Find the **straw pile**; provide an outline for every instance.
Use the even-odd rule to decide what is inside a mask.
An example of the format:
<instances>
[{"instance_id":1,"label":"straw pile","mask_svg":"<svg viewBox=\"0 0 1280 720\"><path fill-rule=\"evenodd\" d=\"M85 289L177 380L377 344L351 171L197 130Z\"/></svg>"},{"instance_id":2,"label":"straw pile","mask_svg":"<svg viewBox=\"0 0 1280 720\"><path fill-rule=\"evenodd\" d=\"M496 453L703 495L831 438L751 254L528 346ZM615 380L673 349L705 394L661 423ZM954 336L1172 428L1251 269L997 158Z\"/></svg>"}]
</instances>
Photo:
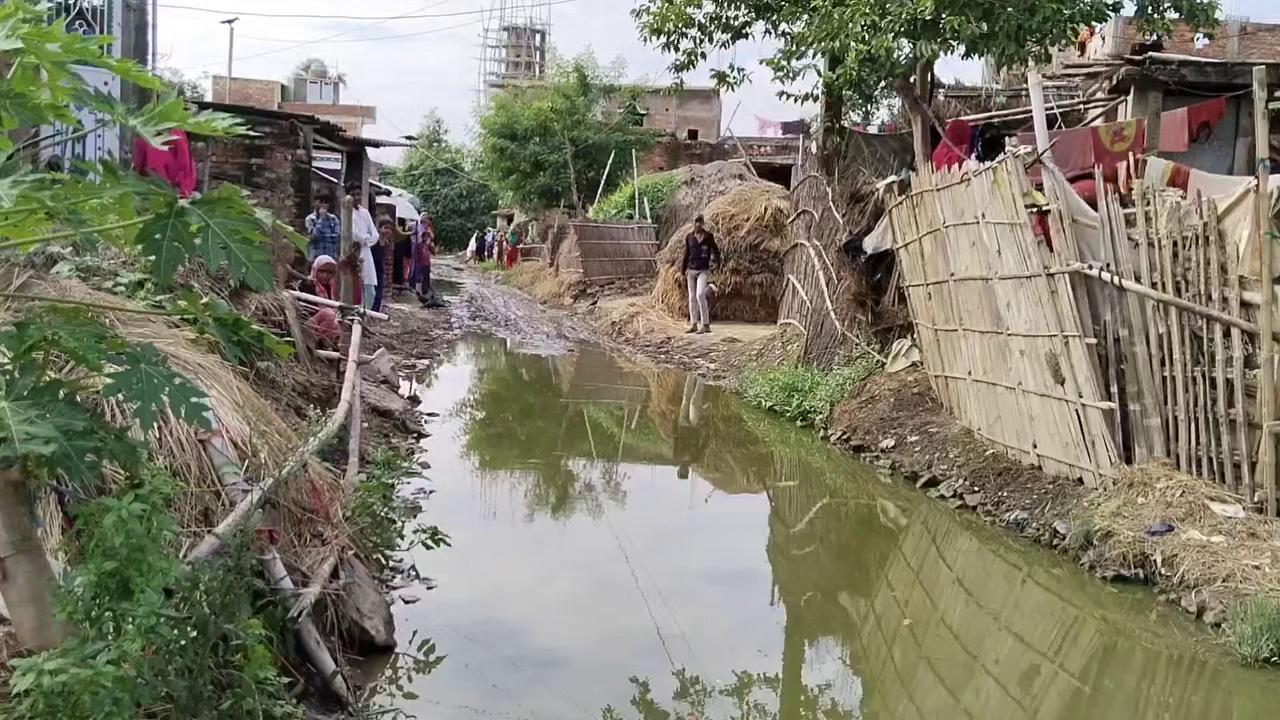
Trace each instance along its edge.
<instances>
[{"instance_id":1,"label":"straw pile","mask_svg":"<svg viewBox=\"0 0 1280 720\"><path fill-rule=\"evenodd\" d=\"M787 246L787 223L791 212L788 192L779 186L752 178L733 187L700 210L723 255L722 265L711 277L717 290L712 299L712 313L715 320L733 320L749 322L776 322L784 281L783 256ZM672 234L658 256L658 278L653 294L654 303L673 318L687 318L687 299L686 282L681 270L685 236L692 231L692 224L684 224ZM677 212L688 213L691 206L682 206Z\"/></svg>"},{"instance_id":2,"label":"straw pile","mask_svg":"<svg viewBox=\"0 0 1280 720\"><path fill-rule=\"evenodd\" d=\"M207 395L227 439L241 461L251 482L277 470L303 441L236 368L211 351L182 322L162 317L94 311L100 319L130 341L152 344L168 358L173 368L203 390ZM202 447L200 431L165 413L147 438L153 450L153 457L170 471L179 484L174 510L183 528L185 542L196 541L221 520L230 507L217 476ZM340 518L328 517L330 502L340 490L340 480L330 468L314 461L276 494L279 511L276 525L283 535L281 550L295 563L305 567L334 537L324 535L330 520L340 526ZM77 281L46 278L7 268L0 271L0 284L5 290L124 307L138 307L129 300L92 289ZM0 304L0 320L14 318L22 309L17 301ZM124 418L126 409L108 404L104 409L109 418Z\"/></svg>"},{"instance_id":3,"label":"straw pile","mask_svg":"<svg viewBox=\"0 0 1280 720\"><path fill-rule=\"evenodd\" d=\"M1134 468L1122 467L1113 488L1099 494L1075 521L1070 542L1085 547L1083 562L1104 576L1144 578L1177 589L1229 600L1250 596L1280 597L1280 547L1276 542L1278 521L1251 512L1240 518L1225 517L1213 509L1211 502L1231 506L1244 505L1243 499L1164 464L1150 464ZM1172 533L1158 535L1159 523L1173 526Z\"/></svg>"}]
</instances>

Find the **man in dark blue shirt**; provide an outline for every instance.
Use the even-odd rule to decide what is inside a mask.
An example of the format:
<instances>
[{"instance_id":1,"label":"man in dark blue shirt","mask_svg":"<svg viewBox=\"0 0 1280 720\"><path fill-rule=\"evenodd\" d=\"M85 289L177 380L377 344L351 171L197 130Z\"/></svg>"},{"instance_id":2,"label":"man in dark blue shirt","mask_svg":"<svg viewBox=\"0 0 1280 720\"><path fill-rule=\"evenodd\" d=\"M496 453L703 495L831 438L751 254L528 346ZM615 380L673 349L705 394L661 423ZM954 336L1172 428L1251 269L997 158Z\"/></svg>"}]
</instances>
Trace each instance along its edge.
<instances>
[{"instance_id":1,"label":"man in dark blue shirt","mask_svg":"<svg viewBox=\"0 0 1280 720\"><path fill-rule=\"evenodd\" d=\"M710 333L710 315L707 294L710 273L713 264L719 265L721 258L720 251L712 234L706 229L703 216L699 215L695 220L693 232L686 236L682 266L687 281L688 307L690 326L685 333Z\"/></svg>"}]
</instances>

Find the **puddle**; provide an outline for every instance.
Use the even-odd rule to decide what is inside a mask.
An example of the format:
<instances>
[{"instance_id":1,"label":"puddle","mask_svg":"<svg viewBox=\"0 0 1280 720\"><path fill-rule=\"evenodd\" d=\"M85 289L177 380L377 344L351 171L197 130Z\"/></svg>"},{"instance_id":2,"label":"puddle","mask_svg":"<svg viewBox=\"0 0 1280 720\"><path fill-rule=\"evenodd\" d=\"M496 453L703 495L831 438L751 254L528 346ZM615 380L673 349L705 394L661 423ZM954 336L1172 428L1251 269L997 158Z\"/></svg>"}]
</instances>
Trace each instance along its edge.
<instances>
[{"instance_id":1,"label":"puddle","mask_svg":"<svg viewBox=\"0 0 1280 720\"><path fill-rule=\"evenodd\" d=\"M420 570L440 583L416 605L395 607L401 637L430 637L447 658L434 673L413 682L416 699L396 701L405 712L425 718L599 718L605 705L618 709L616 717L664 718L632 709L639 681L648 680L653 700L681 717L826 718L1253 718L1270 712L1280 695L1274 674L1238 667L1194 622L1157 605L1147 590L1103 585L1059 557L960 515L816 442L810 435L681 374L636 368L591 348L556 357L520 354L501 341L470 338L418 391L425 409L439 412L425 441L434 490L422 519L451 534L454 547L414 557ZM694 697L709 693L705 708L673 705L674 674ZM747 694L762 705L749 715L735 710Z\"/></svg>"}]
</instances>

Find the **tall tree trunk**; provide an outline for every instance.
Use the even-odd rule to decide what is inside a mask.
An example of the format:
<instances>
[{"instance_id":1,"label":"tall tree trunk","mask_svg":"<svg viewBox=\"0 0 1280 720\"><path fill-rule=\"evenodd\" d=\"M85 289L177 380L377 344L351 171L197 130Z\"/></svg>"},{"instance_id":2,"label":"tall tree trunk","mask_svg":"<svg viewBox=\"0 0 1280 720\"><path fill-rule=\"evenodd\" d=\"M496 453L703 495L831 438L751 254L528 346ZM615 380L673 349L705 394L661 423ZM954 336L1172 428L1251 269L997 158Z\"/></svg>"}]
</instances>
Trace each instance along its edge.
<instances>
[{"instance_id":1,"label":"tall tree trunk","mask_svg":"<svg viewBox=\"0 0 1280 720\"><path fill-rule=\"evenodd\" d=\"M56 581L51 565L33 523L26 480L19 468L0 469L0 595L6 603L18 640L29 649L41 651L56 647L67 635L66 625L55 618L53 597Z\"/></svg>"},{"instance_id":2,"label":"tall tree trunk","mask_svg":"<svg viewBox=\"0 0 1280 720\"><path fill-rule=\"evenodd\" d=\"M928 170L932 149L931 119L929 107L932 99L933 60L918 62L914 72L914 76L904 75L898 78L895 84L895 88L910 120L917 171Z\"/></svg>"},{"instance_id":3,"label":"tall tree trunk","mask_svg":"<svg viewBox=\"0 0 1280 720\"><path fill-rule=\"evenodd\" d=\"M572 203L578 216L583 216L583 208L579 194L576 174L576 170L573 159L573 148L567 137L563 137L565 147L570 179Z\"/></svg>"},{"instance_id":4,"label":"tall tree trunk","mask_svg":"<svg viewBox=\"0 0 1280 720\"><path fill-rule=\"evenodd\" d=\"M834 53L827 55L824 62L825 68L822 84L821 109L818 150L819 167L829 176L834 176L845 137L844 113L845 109L844 98L842 94L831 89L833 84L830 79L839 69L843 62L843 57Z\"/></svg>"}]
</instances>

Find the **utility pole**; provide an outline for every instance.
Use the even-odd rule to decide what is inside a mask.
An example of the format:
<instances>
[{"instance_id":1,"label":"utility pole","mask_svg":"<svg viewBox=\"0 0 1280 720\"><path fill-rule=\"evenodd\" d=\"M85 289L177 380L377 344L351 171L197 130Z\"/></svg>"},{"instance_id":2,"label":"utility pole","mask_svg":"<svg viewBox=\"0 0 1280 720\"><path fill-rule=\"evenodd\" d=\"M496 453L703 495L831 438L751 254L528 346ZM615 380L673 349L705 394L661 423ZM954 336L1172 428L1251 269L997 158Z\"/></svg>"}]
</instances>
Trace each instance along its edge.
<instances>
[{"instance_id":1,"label":"utility pole","mask_svg":"<svg viewBox=\"0 0 1280 720\"><path fill-rule=\"evenodd\" d=\"M231 97L231 89L233 66L234 38L234 24L238 21L239 17L233 17L219 22L228 26L229 33L227 63L227 76L224 102L230 103Z\"/></svg>"},{"instance_id":2,"label":"utility pole","mask_svg":"<svg viewBox=\"0 0 1280 720\"><path fill-rule=\"evenodd\" d=\"M158 0L152 0L150 11L150 68L154 73L158 68Z\"/></svg>"}]
</instances>

